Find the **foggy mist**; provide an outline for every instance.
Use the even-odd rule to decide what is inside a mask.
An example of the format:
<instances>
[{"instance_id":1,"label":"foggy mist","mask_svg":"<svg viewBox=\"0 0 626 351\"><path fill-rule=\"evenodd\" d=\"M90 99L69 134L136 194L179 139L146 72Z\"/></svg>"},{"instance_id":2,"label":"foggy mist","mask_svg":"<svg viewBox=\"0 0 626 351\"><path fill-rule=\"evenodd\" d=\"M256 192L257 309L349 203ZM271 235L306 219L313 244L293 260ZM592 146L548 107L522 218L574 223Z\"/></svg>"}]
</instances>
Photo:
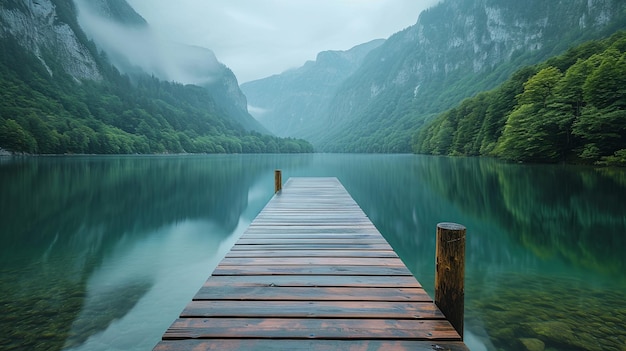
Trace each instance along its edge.
<instances>
[{"instance_id":1,"label":"foggy mist","mask_svg":"<svg viewBox=\"0 0 626 351\"><path fill-rule=\"evenodd\" d=\"M401 30L416 23L421 11L437 4L439 0L239 0L175 0L127 0L130 5L153 26L154 30L163 36L175 41L208 48L214 51L218 58L235 73L240 83L267 77L303 65L306 61L314 60L319 52L330 50L347 50L357 45L376 39L384 39Z\"/></svg>"},{"instance_id":2,"label":"foggy mist","mask_svg":"<svg viewBox=\"0 0 626 351\"><path fill-rule=\"evenodd\" d=\"M105 51L113 64L124 73L143 72L153 75L163 80L186 84L205 85L212 82L220 72L223 67L211 50L195 46L191 46L171 41L161 36L148 25L126 25L97 13L96 9L90 5L89 0L75 0L79 13L79 24L85 32L97 45L99 50Z\"/></svg>"}]
</instances>

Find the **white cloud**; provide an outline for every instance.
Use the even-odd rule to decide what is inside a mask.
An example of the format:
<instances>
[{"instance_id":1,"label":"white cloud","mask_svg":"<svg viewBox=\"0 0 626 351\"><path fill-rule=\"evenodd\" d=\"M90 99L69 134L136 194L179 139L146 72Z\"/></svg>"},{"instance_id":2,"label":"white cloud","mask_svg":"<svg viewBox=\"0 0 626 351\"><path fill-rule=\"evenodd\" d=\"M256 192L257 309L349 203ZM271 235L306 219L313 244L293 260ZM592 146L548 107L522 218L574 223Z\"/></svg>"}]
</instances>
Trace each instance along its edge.
<instances>
[{"instance_id":1,"label":"white cloud","mask_svg":"<svg viewBox=\"0 0 626 351\"><path fill-rule=\"evenodd\" d=\"M253 115L256 119L261 118L270 110L259 107L251 105L248 105L247 107L250 114Z\"/></svg>"},{"instance_id":2,"label":"white cloud","mask_svg":"<svg viewBox=\"0 0 626 351\"><path fill-rule=\"evenodd\" d=\"M378 38L385 38L415 23L421 11L435 4L436 0L210 0L127 0L140 13L160 35L177 42L205 47L214 51L219 60L231 68L241 82L262 78L301 65L306 61L314 59L318 52L326 50L346 50L356 45Z\"/></svg>"},{"instance_id":3,"label":"white cloud","mask_svg":"<svg viewBox=\"0 0 626 351\"><path fill-rule=\"evenodd\" d=\"M108 53L111 60L117 67L127 72L139 68L162 79L181 83L202 85L211 82L221 69L220 65L213 53L209 50L194 46L184 45L171 41L155 32L153 28L139 27L128 27L94 13L88 2L92 0L75 0L79 13L78 21L83 29L102 49Z\"/></svg>"}]
</instances>

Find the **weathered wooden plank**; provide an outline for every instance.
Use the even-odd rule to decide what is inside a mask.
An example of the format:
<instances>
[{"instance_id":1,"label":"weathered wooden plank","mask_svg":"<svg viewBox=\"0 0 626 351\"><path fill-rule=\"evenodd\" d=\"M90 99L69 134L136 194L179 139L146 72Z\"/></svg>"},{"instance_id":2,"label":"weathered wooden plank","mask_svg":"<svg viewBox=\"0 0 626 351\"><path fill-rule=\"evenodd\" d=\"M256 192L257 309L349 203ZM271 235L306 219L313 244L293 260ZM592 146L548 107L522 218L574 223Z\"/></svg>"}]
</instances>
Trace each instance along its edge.
<instances>
[{"instance_id":1,"label":"weathered wooden plank","mask_svg":"<svg viewBox=\"0 0 626 351\"><path fill-rule=\"evenodd\" d=\"M290 266L277 266L273 265L265 266L234 266L220 265L213 271L213 276L236 275L242 276L247 275L316 275L355 276L384 276L388 277L397 276L412 276L411 272L405 267L371 266L320 266L304 265L298 266L294 265ZM335 278L339 280L344 278Z\"/></svg>"},{"instance_id":2,"label":"weathered wooden plank","mask_svg":"<svg viewBox=\"0 0 626 351\"><path fill-rule=\"evenodd\" d=\"M253 226L255 227L250 227L245 231L244 235L255 237L255 235L288 235L297 236L309 234L322 235L372 235L380 238L380 234L375 229L369 228L338 227L328 226L320 226L301 228L294 226L285 227L285 226L277 227L279 226Z\"/></svg>"},{"instance_id":3,"label":"weathered wooden plank","mask_svg":"<svg viewBox=\"0 0 626 351\"><path fill-rule=\"evenodd\" d=\"M460 351L470 350L461 342L449 341L424 341L402 340L322 340L310 339L306 340L274 339L270 340L266 339L189 339L172 341L168 340L162 341L155 347L153 351L231 351L252 350L275 351L326 351L330 350L337 351Z\"/></svg>"},{"instance_id":4,"label":"weathered wooden plank","mask_svg":"<svg viewBox=\"0 0 626 351\"><path fill-rule=\"evenodd\" d=\"M311 238L313 239L304 238L302 239L296 237L289 239L266 239L262 240L256 239L241 239L235 244L240 245L282 245L292 244L295 245L335 244L353 244L357 245L376 244L386 244L386 242L383 238L377 239L365 239L361 240L355 239L343 239L339 238L335 239L319 239Z\"/></svg>"},{"instance_id":5,"label":"weathered wooden plank","mask_svg":"<svg viewBox=\"0 0 626 351\"><path fill-rule=\"evenodd\" d=\"M281 275L273 276L269 275L251 276L245 276L212 276L206 281L201 289L217 286L246 286L250 287L259 286L305 287L386 287L409 288L422 288L419 283L413 276L398 276L391 278L383 276L334 276L330 275L326 276L288 275Z\"/></svg>"},{"instance_id":6,"label":"weathered wooden plank","mask_svg":"<svg viewBox=\"0 0 626 351\"><path fill-rule=\"evenodd\" d=\"M399 302L425 302L432 303L432 299L428 295L422 288L387 288L365 287L317 287L313 289L309 287L279 287L273 286L251 287L214 286L209 288L203 288L194 296L193 300L234 300L238 301L253 300L278 301L376 301Z\"/></svg>"},{"instance_id":7,"label":"weathered wooden plank","mask_svg":"<svg viewBox=\"0 0 626 351\"><path fill-rule=\"evenodd\" d=\"M248 250L246 251L231 251L225 256L228 258L261 257L342 257L346 258L351 257L359 257L364 258L368 257L377 258L398 258L397 254L391 250L361 250L357 251L339 250L253 250Z\"/></svg>"},{"instance_id":8,"label":"weathered wooden plank","mask_svg":"<svg viewBox=\"0 0 626 351\"><path fill-rule=\"evenodd\" d=\"M254 301L237 301L227 300L209 301L203 301L193 301L188 304L180 315L181 318L227 317L234 318L352 318L375 319L441 319L445 318L433 302L398 302L376 301Z\"/></svg>"},{"instance_id":9,"label":"weathered wooden plank","mask_svg":"<svg viewBox=\"0 0 626 351\"><path fill-rule=\"evenodd\" d=\"M318 265L323 266L327 265L336 266L356 266L360 265L373 266L405 266L398 257L390 258L366 257L293 257L282 257L272 258L262 257L258 258L254 257L243 257L241 258L227 258L223 259L220 265L231 266L260 265Z\"/></svg>"},{"instance_id":10,"label":"weathered wooden plank","mask_svg":"<svg viewBox=\"0 0 626 351\"><path fill-rule=\"evenodd\" d=\"M337 222L346 225L351 224L355 224L371 226L371 223L367 217L355 215L350 213L346 214L315 213L311 213L307 212L308 213L297 215L291 212L287 213L277 213L272 215L264 214L258 216L255 220L256 223L262 223L268 221L275 221L281 225L287 221L301 221L304 223L311 221L317 221L331 225Z\"/></svg>"},{"instance_id":11,"label":"weathered wooden plank","mask_svg":"<svg viewBox=\"0 0 626 351\"><path fill-rule=\"evenodd\" d=\"M293 233L295 232L284 233L276 232L278 233L266 234L252 234L246 233L242 235L240 239L252 239L256 240L273 239L295 239L293 238L302 239L331 239L352 240L357 242L363 240L376 239L380 240L380 234L376 235L377 234L323 234L317 233L313 234L307 233Z\"/></svg>"},{"instance_id":12,"label":"weathered wooden plank","mask_svg":"<svg viewBox=\"0 0 626 351\"><path fill-rule=\"evenodd\" d=\"M163 340L190 338L263 338L318 339L372 339L431 340L455 340L460 341L460 337L447 321L443 320L367 319L328 319L306 318L301 319L291 318L181 318L176 320L163 336Z\"/></svg>"},{"instance_id":13,"label":"weathered wooden plank","mask_svg":"<svg viewBox=\"0 0 626 351\"><path fill-rule=\"evenodd\" d=\"M378 231L336 178L291 178L256 218L173 324L163 336L163 341L155 347L155 351L178 350L427 350L468 351L460 337Z\"/></svg>"},{"instance_id":14,"label":"weathered wooden plank","mask_svg":"<svg viewBox=\"0 0 626 351\"><path fill-rule=\"evenodd\" d=\"M311 233L316 234L373 234L380 237L380 235L375 227L344 227L338 228L335 226L318 226L314 227L293 225L294 226L262 226L253 223L246 231L245 234L266 233L270 233L281 232L287 234Z\"/></svg>"},{"instance_id":15,"label":"weathered wooden plank","mask_svg":"<svg viewBox=\"0 0 626 351\"><path fill-rule=\"evenodd\" d=\"M292 221L286 220L282 222L274 221L260 221L255 225L262 226L281 226L287 228L294 226L306 225L310 227L321 226L328 227L329 222L315 221ZM348 228L357 228L368 229L370 225L366 223L354 223L354 224L339 222L335 222L332 226L337 229Z\"/></svg>"},{"instance_id":16,"label":"weathered wooden plank","mask_svg":"<svg viewBox=\"0 0 626 351\"><path fill-rule=\"evenodd\" d=\"M344 250L348 249L353 250L387 250L391 247L387 244L361 244L357 243L347 244L343 243L313 244L271 244L265 245L259 244L251 245L247 244L245 245L241 244L233 246L231 251L244 250L258 250L262 249L273 250L286 250L313 249L336 250Z\"/></svg>"}]
</instances>

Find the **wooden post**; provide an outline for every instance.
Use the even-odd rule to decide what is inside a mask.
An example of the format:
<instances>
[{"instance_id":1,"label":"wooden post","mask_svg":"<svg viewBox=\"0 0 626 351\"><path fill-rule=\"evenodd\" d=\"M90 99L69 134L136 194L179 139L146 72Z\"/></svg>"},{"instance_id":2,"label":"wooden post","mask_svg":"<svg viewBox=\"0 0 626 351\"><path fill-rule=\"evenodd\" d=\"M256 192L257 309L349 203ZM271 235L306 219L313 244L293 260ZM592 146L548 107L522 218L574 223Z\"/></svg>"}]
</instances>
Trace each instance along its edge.
<instances>
[{"instance_id":1,"label":"wooden post","mask_svg":"<svg viewBox=\"0 0 626 351\"><path fill-rule=\"evenodd\" d=\"M275 193L277 193L282 190L282 174L281 170L275 170Z\"/></svg>"},{"instance_id":2,"label":"wooden post","mask_svg":"<svg viewBox=\"0 0 626 351\"><path fill-rule=\"evenodd\" d=\"M463 339L464 317L464 291L465 257L466 227L453 223L440 223L437 225L436 256L435 293L435 303L450 322Z\"/></svg>"}]
</instances>

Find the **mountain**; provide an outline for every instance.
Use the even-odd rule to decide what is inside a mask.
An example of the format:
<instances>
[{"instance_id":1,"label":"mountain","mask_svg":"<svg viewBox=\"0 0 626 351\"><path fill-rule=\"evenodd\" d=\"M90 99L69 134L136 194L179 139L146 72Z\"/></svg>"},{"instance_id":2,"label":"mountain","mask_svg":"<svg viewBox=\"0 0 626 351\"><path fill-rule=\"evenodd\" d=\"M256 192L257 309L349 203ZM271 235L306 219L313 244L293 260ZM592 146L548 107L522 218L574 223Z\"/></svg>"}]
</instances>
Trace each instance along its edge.
<instances>
[{"instance_id":1,"label":"mountain","mask_svg":"<svg viewBox=\"0 0 626 351\"><path fill-rule=\"evenodd\" d=\"M415 139L414 148L417 153L475 156L494 156L520 162L566 162L626 165L626 80L626 31L620 31L606 39L591 41L569 50L564 54L537 65L523 68L498 88L465 100L458 106L441 114L424 128Z\"/></svg>"},{"instance_id":2,"label":"mountain","mask_svg":"<svg viewBox=\"0 0 626 351\"><path fill-rule=\"evenodd\" d=\"M39 153L163 153L198 152L202 153L281 152L311 152L311 145L301 140L277 138L271 135L247 113L247 103L232 72L217 60L212 52L206 49L156 41L147 23L123 0L74 1L70 0L4 0L0 5L0 149L16 152ZM156 47L161 44L176 49L176 55L158 57Z\"/></svg>"},{"instance_id":3,"label":"mountain","mask_svg":"<svg viewBox=\"0 0 626 351\"><path fill-rule=\"evenodd\" d=\"M207 88L213 97L217 108L221 114L227 115L245 128L263 133L269 133L261 124L248 113L246 98L239 88L236 77L230 69L220 62L210 49L173 42L167 40L156 35L146 20L140 15L124 0L74 0L78 11L78 22L89 38L93 40L100 49L105 51L113 64L122 72L127 74L146 73L166 81L173 81L184 84L193 84Z\"/></svg>"},{"instance_id":4,"label":"mountain","mask_svg":"<svg viewBox=\"0 0 626 351\"><path fill-rule=\"evenodd\" d=\"M124 0L92 0L88 1L82 0L75 0L74 2L78 7L93 13L98 13L101 17L117 23L129 26L142 27L147 27L148 25L147 21L140 15Z\"/></svg>"},{"instance_id":5,"label":"mountain","mask_svg":"<svg viewBox=\"0 0 626 351\"><path fill-rule=\"evenodd\" d=\"M325 113L334 95L341 84L353 73L357 70L368 53L382 44L385 40L379 39L357 46L347 51L327 51L319 53L315 61L307 61L303 67L290 70L278 75L242 84L241 88L247 97L251 112L257 119L273 133L280 136L291 136L304 138L315 137L310 132L324 127L315 123L322 120L318 117Z\"/></svg>"},{"instance_id":6,"label":"mountain","mask_svg":"<svg viewBox=\"0 0 626 351\"><path fill-rule=\"evenodd\" d=\"M606 37L618 30L626 27L626 2L619 0L522 1L516 0L444 0L437 5L421 13L416 24L392 36L379 47L368 54L358 69L344 81L335 93L325 113L319 113L314 120L303 121L303 129L310 128L314 133L309 139L319 151L336 152L411 152L411 139L427 121L466 98L495 87L521 67L538 63L563 52L573 46L588 40ZM294 105L306 106L305 99L293 102Z\"/></svg>"},{"instance_id":7,"label":"mountain","mask_svg":"<svg viewBox=\"0 0 626 351\"><path fill-rule=\"evenodd\" d=\"M97 59L86 44L86 38L81 37L76 20L71 15L66 8L72 4L62 4L66 7L57 7L51 0L37 1L15 0L3 0L0 6L0 38L5 41L10 40L19 41L19 45L35 57L48 73L52 74L51 66L59 65L62 70L77 80L84 79L97 81L102 79L102 75L97 63ZM4 56L9 52L2 50Z\"/></svg>"}]
</instances>

